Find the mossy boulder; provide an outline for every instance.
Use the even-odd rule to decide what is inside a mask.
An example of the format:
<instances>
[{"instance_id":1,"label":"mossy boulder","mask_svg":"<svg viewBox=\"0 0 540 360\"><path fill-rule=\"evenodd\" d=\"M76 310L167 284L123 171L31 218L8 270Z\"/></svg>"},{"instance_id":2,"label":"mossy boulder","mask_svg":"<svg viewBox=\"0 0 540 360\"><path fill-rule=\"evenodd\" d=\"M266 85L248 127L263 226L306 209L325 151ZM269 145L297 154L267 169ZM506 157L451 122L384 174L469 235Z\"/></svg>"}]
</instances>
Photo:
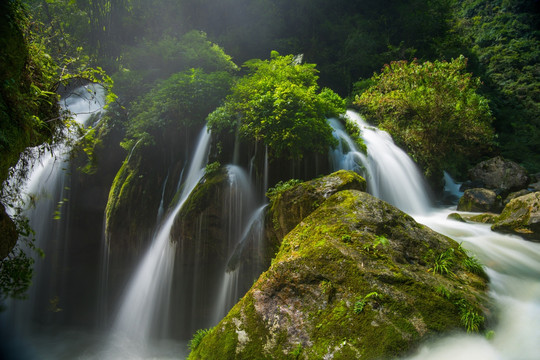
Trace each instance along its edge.
<instances>
[{"instance_id":1,"label":"mossy boulder","mask_svg":"<svg viewBox=\"0 0 540 360\"><path fill-rule=\"evenodd\" d=\"M210 175L207 174L193 190L176 217L171 233L171 240L178 242L183 251L191 254L186 260L206 262L210 257L214 263L218 257L221 264L225 259L227 255L226 249L228 232L226 227L230 220L227 211L227 203L225 198L232 195L227 193L228 187L228 176L225 168L221 168Z\"/></svg>"},{"instance_id":2,"label":"mossy boulder","mask_svg":"<svg viewBox=\"0 0 540 360\"><path fill-rule=\"evenodd\" d=\"M342 190L351 189L362 191L366 191L366 180L359 175L350 171L340 170L329 175L316 179L298 184L283 191L279 191L271 198L267 220L267 236L271 242L279 245L284 236L296 226L303 218L307 216L323 203L329 197L335 193Z\"/></svg>"},{"instance_id":3,"label":"mossy boulder","mask_svg":"<svg viewBox=\"0 0 540 360\"><path fill-rule=\"evenodd\" d=\"M129 252L139 253L144 250L152 239L152 235L155 229L160 205L163 193L163 188L169 172L169 165L167 160L153 144L145 144L141 142L128 153L113 181L110 189L106 207L106 232L108 236L111 251L125 254ZM166 182L169 187L174 187L174 180ZM174 179L176 174L171 174L169 178Z\"/></svg>"},{"instance_id":4,"label":"mossy boulder","mask_svg":"<svg viewBox=\"0 0 540 360\"><path fill-rule=\"evenodd\" d=\"M526 195L532 192L534 192L528 189L524 189L514 192L511 193L507 195L503 202L504 207L505 206L512 200L518 197Z\"/></svg>"},{"instance_id":5,"label":"mossy boulder","mask_svg":"<svg viewBox=\"0 0 540 360\"><path fill-rule=\"evenodd\" d=\"M468 221L475 222L479 223L492 224L496 222L499 215L498 214L490 213L482 213L484 214L472 215L463 215L464 219Z\"/></svg>"},{"instance_id":6,"label":"mossy boulder","mask_svg":"<svg viewBox=\"0 0 540 360\"><path fill-rule=\"evenodd\" d=\"M457 213L452 213L447 216L448 221L449 220L452 220L460 222L466 222L464 218L463 218L461 214Z\"/></svg>"},{"instance_id":7,"label":"mossy boulder","mask_svg":"<svg viewBox=\"0 0 540 360\"><path fill-rule=\"evenodd\" d=\"M494 191L489 189L479 188L465 190L463 195L460 199L457 208L458 211L478 212L498 212L502 209L501 202L501 197Z\"/></svg>"},{"instance_id":8,"label":"mossy boulder","mask_svg":"<svg viewBox=\"0 0 540 360\"><path fill-rule=\"evenodd\" d=\"M401 356L415 349L422 341L445 332L481 328L485 312L487 280L484 273L471 273L464 265L468 258L456 242L417 223L409 216L389 204L357 190L343 190L331 196L287 234L271 266L258 280L222 321L208 333L190 355L189 359L212 359L218 354L221 359L283 359L287 358L316 359L377 359ZM442 270L441 258L449 260Z\"/></svg>"},{"instance_id":9,"label":"mossy boulder","mask_svg":"<svg viewBox=\"0 0 540 360\"><path fill-rule=\"evenodd\" d=\"M500 232L516 234L530 240L540 241L540 191L515 198L508 203L497 220L492 226L492 230Z\"/></svg>"}]
</instances>

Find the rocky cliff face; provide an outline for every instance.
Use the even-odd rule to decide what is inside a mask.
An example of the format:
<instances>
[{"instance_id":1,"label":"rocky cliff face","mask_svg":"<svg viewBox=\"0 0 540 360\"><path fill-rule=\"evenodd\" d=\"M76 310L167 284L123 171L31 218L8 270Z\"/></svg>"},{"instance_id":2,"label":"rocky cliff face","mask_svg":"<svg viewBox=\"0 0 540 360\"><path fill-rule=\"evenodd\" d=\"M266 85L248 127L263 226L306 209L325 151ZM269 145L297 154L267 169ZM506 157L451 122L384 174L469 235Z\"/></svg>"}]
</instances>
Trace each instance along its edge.
<instances>
[{"instance_id":1,"label":"rocky cliff face","mask_svg":"<svg viewBox=\"0 0 540 360\"><path fill-rule=\"evenodd\" d=\"M369 359L386 358L405 354L413 349L424 339L442 332L454 330L474 331L483 327L485 309L487 279L480 266L470 266L471 261L457 243L415 222L411 217L390 205L358 190L337 190L308 215L304 215L297 226L284 237L279 250L270 267L256 282L243 298L191 353L190 359L208 359L219 353L222 359L288 358L321 359L325 358L344 359L358 358Z\"/></svg>"}]
</instances>

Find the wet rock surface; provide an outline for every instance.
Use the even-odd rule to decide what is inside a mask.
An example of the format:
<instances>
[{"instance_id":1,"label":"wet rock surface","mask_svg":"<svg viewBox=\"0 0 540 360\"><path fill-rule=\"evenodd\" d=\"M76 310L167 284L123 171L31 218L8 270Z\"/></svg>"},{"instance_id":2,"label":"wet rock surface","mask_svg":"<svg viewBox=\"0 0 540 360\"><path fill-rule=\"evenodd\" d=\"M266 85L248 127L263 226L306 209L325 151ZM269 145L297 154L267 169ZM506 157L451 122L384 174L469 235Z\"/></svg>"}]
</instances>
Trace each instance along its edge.
<instances>
[{"instance_id":1,"label":"wet rock surface","mask_svg":"<svg viewBox=\"0 0 540 360\"><path fill-rule=\"evenodd\" d=\"M487 278L482 270L475 273L466 265L468 257L456 242L417 223L411 217L394 207L363 192L355 190L341 190L328 197L285 236L270 268L257 280L249 291L191 353L190 359L207 359L218 353L222 359L287 358L301 355L305 359L333 358L338 359L379 359L405 355L426 338L448 331L465 331L464 314L474 314L479 321L486 314ZM476 325L482 327L481 320Z\"/></svg>"}]
</instances>

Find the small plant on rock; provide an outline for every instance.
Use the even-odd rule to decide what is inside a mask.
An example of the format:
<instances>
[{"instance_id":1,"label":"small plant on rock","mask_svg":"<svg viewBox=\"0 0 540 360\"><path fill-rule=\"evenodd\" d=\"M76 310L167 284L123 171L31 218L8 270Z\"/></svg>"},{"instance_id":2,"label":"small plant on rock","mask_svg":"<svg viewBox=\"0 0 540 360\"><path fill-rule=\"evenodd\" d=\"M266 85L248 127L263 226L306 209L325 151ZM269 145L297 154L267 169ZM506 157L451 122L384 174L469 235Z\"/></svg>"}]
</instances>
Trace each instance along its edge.
<instances>
[{"instance_id":1,"label":"small plant on rock","mask_svg":"<svg viewBox=\"0 0 540 360\"><path fill-rule=\"evenodd\" d=\"M448 249L435 258L433 267L428 270L432 271L435 275L436 272L442 275L446 275L448 274L453 275L453 271L452 273L451 268L454 264L455 260L454 248L448 248Z\"/></svg>"},{"instance_id":2,"label":"small plant on rock","mask_svg":"<svg viewBox=\"0 0 540 360\"><path fill-rule=\"evenodd\" d=\"M190 341L188 345L188 346L191 352L192 351L196 349L203 339L212 329L200 329L195 332L195 333Z\"/></svg>"},{"instance_id":3,"label":"small plant on rock","mask_svg":"<svg viewBox=\"0 0 540 360\"><path fill-rule=\"evenodd\" d=\"M367 300L371 297L377 297L380 295L376 292L371 292L365 296L360 300L356 301L354 305L354 313L357 314L361 313L367 303Z\"/></svg>"}]
</instances>

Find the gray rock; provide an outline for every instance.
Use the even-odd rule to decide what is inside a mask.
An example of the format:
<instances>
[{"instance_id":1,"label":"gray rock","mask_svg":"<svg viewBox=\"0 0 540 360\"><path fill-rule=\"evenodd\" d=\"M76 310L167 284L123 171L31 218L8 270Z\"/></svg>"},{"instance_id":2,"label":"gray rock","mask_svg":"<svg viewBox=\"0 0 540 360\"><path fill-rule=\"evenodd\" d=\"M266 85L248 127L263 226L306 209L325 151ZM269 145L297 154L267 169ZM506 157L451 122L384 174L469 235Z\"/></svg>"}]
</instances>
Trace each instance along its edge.
<instances>
[{"instance_id":1,"label":"gray rock","mask_svg":"<svg viewBox=\"0 0 540 360\"><path fill-rule=\"evenodd\" d=\"M459 201L457 208L458 211L479 212L499 212L502 208L500 195L499 197L496 192L492 190L480 188L466 190L463 195Z\"/></svg>"},{"instance_id":2,"label":"gray rock","mask_svg":"<svg viewBox=\"0 0 540 360\"><path fill-rule=\"evenodd\" d=\"M483 184L483 188L491 189L505 195L512 191L516 191L526 188L530 180L527 171L522 167L516 163L499 156L482 162L469 171L469 178L473 181L481 181Z\"/></svg>"}]
</instances>

